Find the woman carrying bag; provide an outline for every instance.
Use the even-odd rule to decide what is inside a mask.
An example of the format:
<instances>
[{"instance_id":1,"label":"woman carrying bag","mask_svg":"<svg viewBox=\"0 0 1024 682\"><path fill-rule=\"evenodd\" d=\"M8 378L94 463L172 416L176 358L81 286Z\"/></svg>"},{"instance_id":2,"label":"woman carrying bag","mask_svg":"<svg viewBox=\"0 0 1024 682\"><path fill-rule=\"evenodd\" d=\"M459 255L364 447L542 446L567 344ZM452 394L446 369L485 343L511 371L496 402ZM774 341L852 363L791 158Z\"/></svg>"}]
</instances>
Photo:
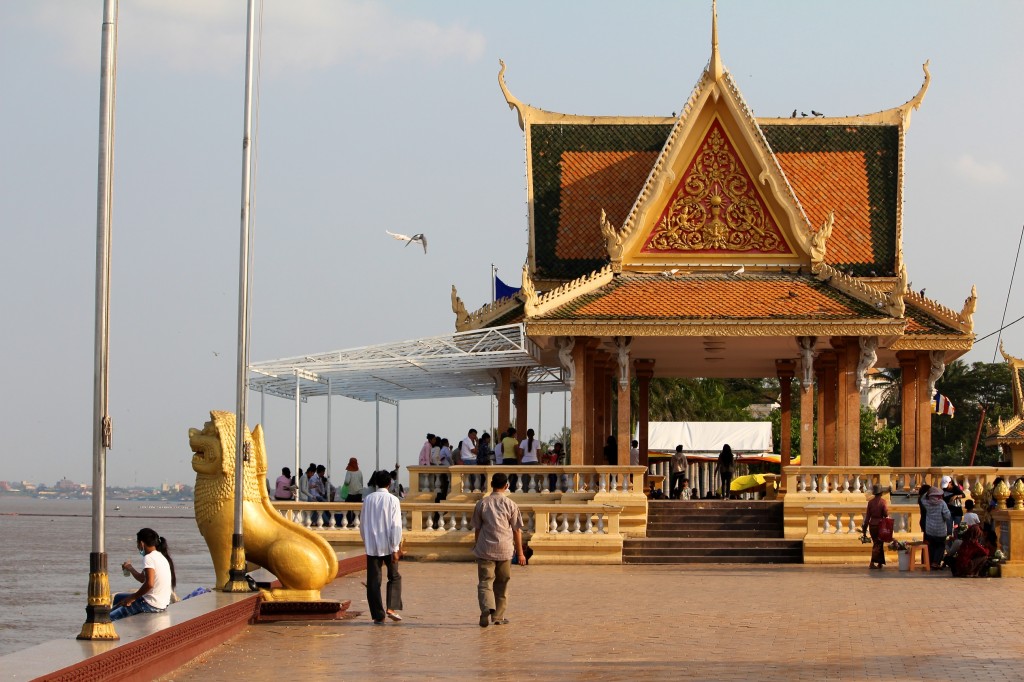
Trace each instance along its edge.
<instances>
[{"instance_id":1,"label":"woman carrying bag","mask_svg":"<svg viewBox=\"0 0 1024 682\"><path fill-rule=\"evenodd\" d=\"M872 491L874 496L868 503L865 513L862 534L866 537L869 531L872 542L872 549L870 569L882 569L885 563L885 542L892 540L892 521L888 516L888 504L883 495L885 489L879 485L874 485Z\"/></svg>"}]
</instances>

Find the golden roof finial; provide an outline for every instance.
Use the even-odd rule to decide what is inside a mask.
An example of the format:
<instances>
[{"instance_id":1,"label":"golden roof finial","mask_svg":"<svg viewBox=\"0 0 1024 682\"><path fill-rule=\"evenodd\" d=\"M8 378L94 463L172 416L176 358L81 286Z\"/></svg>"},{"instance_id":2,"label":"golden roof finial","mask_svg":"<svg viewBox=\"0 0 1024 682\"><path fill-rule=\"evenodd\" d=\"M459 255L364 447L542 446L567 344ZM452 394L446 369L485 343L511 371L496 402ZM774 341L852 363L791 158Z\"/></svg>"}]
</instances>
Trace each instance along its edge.
<instances>
[{"instance_id":1,"label":"golden roof finial","mask_svg":"<svg viewBox=\"0 0 1024 682\"><path fill-rule=\"evenodd\" d=\"M717 0L712 0L712 51L709 63L709 75L713 81L718 81L722 76L724 71L720 56L718 42L717 17Z\"/></svg>"}]
</instances>

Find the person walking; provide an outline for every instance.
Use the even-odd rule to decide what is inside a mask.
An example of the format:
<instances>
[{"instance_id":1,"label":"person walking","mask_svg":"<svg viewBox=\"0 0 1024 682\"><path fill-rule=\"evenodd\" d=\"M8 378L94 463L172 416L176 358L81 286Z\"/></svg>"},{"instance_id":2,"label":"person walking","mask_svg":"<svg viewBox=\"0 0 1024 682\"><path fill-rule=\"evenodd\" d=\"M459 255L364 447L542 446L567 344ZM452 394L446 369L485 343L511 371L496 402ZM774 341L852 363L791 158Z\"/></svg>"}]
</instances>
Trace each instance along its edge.
<instances>
[{"instance_id":1,"label":"person walking","mask_svg":"<svg viewBox=\"0 0 1024 682\"><path fill-rule=\"evenodd\" d=\"M391 481L390 471L375 471L370 480L370 486L377 489L365 497L362 506L360 533L364 543L367 562L366 585L367 600L374 624L383 625L386 617L396 622L403 620L397 611L402 609L401 576L397 567L401 557L402 519L399 498L389 492L388 487ZM381 597L382 566L387 566L387 600L386 609Z\"/></svg>"},{"instance_id":2,"label":"person walking","mask_svg":"<svg viewBox=\"0 0 1024 682\"><path fill-rule=\"evenodd\" d=\"M473 522L475 542L473 552L477 559L478 575L478 598L480 610L479 626L486 627L492 623L496 625L504 625L510 622L505 618L513 550L520 566L527 565L522 542L523 519L518 505L508 497L508 477L503 473L494 473L491 479L491 493L477 502L473 514Z\"/></svg>"},{"instance_id":3,"label":"person walking","mask_svg":"<svg viewBox=\"0 0 1024 682\"><path fill-rule=\"evenodd\" d=\"M885 490L882 486L875 484L872 489L873 497L867 504L863 520L862 533L865 537L869 533L873 544L869 569L880 569L886 564L884 543L879 537L881 520L888 517L889 508L884 496Z\"/></svg>"},{"instance_id":4,"label":"person walking","mask_svg":"<svg viewBox=\"0 0 1024 682\"><path fill-rule=\"evenodd\" d=\"M671 463L670 482L670 498L675 499L679 499L681 494L682 484L687 475L688 465L688 460L683 450L682 444L676 446L675 453L672 457Z\"/></svg>"}]
</instances>

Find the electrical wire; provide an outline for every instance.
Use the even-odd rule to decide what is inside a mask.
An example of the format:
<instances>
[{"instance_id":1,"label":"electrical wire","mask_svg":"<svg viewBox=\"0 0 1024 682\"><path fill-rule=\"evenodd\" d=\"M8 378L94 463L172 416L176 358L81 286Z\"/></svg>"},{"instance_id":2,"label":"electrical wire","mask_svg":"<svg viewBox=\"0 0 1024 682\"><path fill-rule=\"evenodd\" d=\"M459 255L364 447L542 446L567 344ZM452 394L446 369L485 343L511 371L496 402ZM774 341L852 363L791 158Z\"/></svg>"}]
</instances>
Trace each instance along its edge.
<instances>
[{"instance_id":1,"label":"electrical wire","mask_svg":"<svg viewBox=\"0 0 1024 682\"><path fill-rule=\"evenodd\" d=\"M996 361L996 355L1001 343L1001 334L1003 329L1009 325L1004 325L1011 293L1019 258L1022 243L1024 243L1024 224L1022 227L1021 236L1019 240L1018 247L1013 269L1011 275L1011 279L1008 288L1006 300L1003 313L998 331L997 343L993 351L992 363Z\"/></svg>"}]
</instances>

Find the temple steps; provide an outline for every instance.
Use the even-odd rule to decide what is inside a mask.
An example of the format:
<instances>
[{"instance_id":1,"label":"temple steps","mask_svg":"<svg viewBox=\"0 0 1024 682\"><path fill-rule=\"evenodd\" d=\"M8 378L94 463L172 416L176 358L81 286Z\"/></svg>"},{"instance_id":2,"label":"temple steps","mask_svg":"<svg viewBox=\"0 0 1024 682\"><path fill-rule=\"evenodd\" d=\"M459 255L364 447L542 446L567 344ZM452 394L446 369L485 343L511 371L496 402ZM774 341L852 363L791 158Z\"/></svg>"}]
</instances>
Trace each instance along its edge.
<instances>
[{"instance_id":1,"label":"temple steps","mask_svg":"<svg viewBox=\"0 0 1024 682\"><path fill-rule=\"evenodd\" d=\"M673 564L694 563L802 563L802 541L784 539L782 502L764 501L653 501L649 503L647 533L645 538L629 538L624 542L623 561L630 564L649 563Z\"/></svg>"}]
</instances>

